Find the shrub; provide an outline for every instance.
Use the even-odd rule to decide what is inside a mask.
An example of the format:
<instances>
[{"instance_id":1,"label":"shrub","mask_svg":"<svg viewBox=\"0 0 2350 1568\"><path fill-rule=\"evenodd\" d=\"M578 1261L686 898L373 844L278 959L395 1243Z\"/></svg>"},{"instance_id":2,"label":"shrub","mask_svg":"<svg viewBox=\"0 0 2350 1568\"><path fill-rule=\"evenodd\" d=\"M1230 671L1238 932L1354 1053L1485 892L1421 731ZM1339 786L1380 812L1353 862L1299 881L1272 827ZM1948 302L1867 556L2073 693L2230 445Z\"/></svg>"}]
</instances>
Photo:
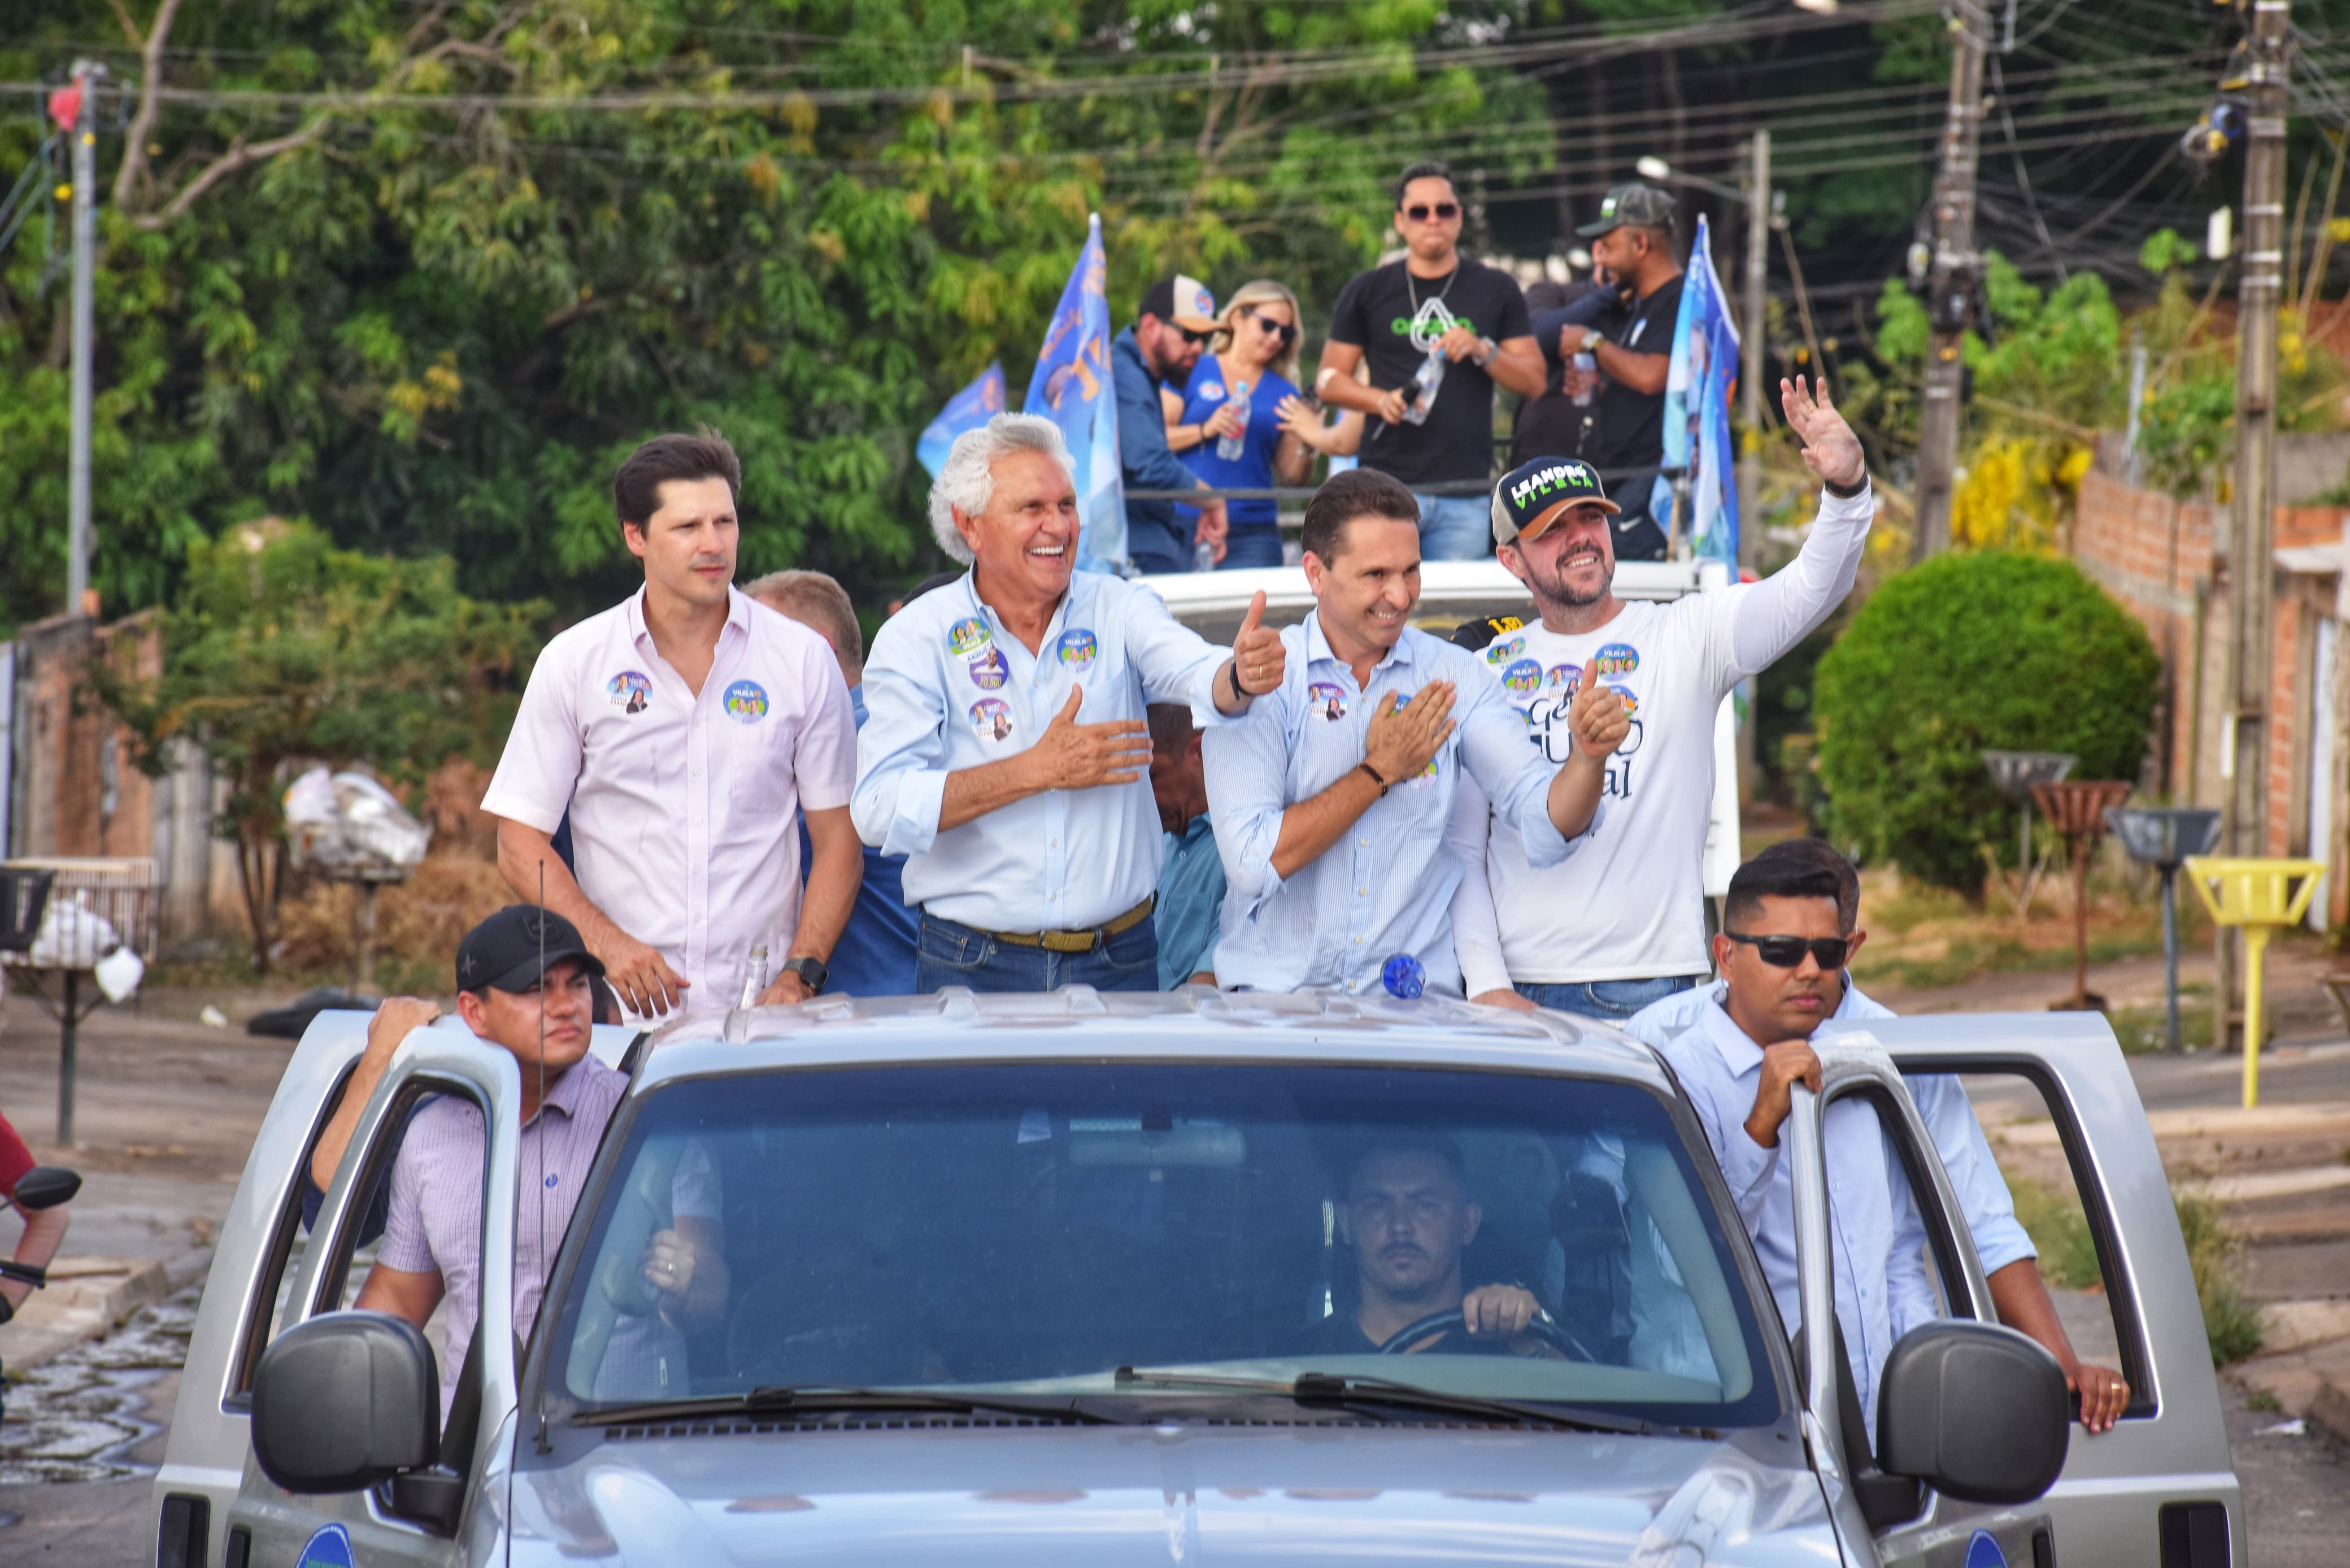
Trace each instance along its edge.
<instances>
[{"instance_id":1,"label":"shrub","mask_svg":"<svg viewBox=\"0 0 2350 1568\"><path fill-rule=\"evenodd\" d=\"M1975 897L1981 890L1985 846L2012 842L2014 806L1993 786L1979 754L1985 749L2065 752L2079 757L2072 777L2135 779L2141 770L2160 663L2144 629L2069 562L2002 552L1944 555L1889 579L1877 590L1818 666L1814 694L1819 763L1835 836L1871 857L1891 858L1910 877Z\"/></svg>"}]
</instances>

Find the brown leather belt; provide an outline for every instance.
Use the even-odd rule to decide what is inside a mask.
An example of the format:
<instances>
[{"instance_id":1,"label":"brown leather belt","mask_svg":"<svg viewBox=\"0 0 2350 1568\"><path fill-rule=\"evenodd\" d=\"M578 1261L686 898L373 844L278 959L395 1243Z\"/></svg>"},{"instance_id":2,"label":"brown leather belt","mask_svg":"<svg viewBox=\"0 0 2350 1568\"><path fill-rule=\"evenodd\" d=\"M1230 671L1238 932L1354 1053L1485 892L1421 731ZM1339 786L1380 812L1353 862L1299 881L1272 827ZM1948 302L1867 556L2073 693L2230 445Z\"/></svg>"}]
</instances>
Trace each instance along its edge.
<instances>
[{"instance_id":1,"label":"brown leather belt","mask_svg":"<svg viewBox=\"0 0 2350 1568\"><path fill-rule=\"evenodd\" d=\"M1089 952L1097 944L1133 928L1149 916L1155 905L1155 894L1097 929L1049 930L1033 933L990 931L983 933L996 940L1009 944L1059 952Z\"/></svg>"}]
</instances>

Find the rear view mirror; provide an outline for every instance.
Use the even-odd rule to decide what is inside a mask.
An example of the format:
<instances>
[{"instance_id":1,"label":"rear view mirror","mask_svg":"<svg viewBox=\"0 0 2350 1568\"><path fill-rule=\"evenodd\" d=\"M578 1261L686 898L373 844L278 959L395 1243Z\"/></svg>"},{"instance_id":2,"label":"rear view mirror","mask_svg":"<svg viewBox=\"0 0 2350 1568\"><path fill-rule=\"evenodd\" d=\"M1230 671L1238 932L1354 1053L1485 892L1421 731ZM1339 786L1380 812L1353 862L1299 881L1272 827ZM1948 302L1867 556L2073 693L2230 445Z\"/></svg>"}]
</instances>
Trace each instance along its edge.
<instances>
[{"instance_id":1,"label":"rear view mirror","mask_svg":"<svg viewBox=\"0 0 2350 1568\"><path fill-rule=\"evenodd\" d=\"M288 1330L264 1349L253 1380L251 1439L259 1468L276 1484L296 1494L333 1494L363 1490L404 1471L430 1466L437 1459L440 1412L438 1375L431 1346L415 1325L385 1313L349 1311L322 1314Z\"/></svg>"},{"instance_id":2,"label":"rear view mirror","mask_svg":"<svg viewBox=\"0 0 2350 1568\"><path fill-rule=\"evenodd\" d=\"M2062 1370L2045 1349L2014 1330L1970 1321L1941 1321L1914 1329L1897 1344L1885 1363L1877 1407L1879 1466L1887 1471L1920 1480L1954 1500L2011 1505L2037 1500L2054 1483L2064 1464L2069 1439L2068 1398Z\"/></svg>"},{"instance_id":3,"label":"rear view mirror","mask_svg":"<svg viewBox=\"0 0 2350 1568\"><path fill-rule=\"evenodd\" d=\"M27 1211L54 1208L69 1200L78 1194L83 1180L77 1172L64 1168L37 1166L28 1170L19 1179L11 1196L17 1207Z\"/></svg>"}]
</instances>

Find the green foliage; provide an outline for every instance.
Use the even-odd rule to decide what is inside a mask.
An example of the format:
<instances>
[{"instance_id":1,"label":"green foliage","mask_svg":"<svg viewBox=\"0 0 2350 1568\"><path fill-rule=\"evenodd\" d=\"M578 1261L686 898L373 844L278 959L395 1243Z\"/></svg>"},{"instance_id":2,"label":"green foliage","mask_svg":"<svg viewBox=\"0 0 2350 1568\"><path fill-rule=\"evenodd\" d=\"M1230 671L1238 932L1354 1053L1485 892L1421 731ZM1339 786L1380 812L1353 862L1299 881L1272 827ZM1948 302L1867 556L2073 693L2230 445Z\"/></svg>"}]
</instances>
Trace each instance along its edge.
<instances>
[{"instance_id":1,"label":"green foliage","mask_svg":"<svg viewBox=\"0 0 2350 1568\"><path fill-rule=\"evenodd\" d=\"M338 550L316 526L271 521L192 545L181 602L163 618L161 670L151 677L109 665L91 671L91 689L138 736L140 765L160 774L176 742L201 747L229 790L213 831L237 845L257 971L266 969L275 920L283 824L281 794L289 763L319 760L340 767L360 763L396 781L417 784L453 755L491 756L510 725L523 672L536 656L545 605L486 606L455 592L452 565L444 557L401 560Z\"/></svg>"},{"instance_id":2,"label":"green foliage","mask_svg":"<svg viewBox=\"0 0 2350 1568\"><path fill-rule=\"evenodd\" d=\"M2144 629L2068 562L1987 550L1939 556L1884 583L1820 662L1814 686L1820 770L1836 839L1898 862L1911 877L1974 896L1982 885L1985 846L2008 842L2013 807L1992 785L1979 755L1982 749L2063 751L2079 756L2074 777L2135 779L2143 761L2159 663Z\"/></svg>"},{"instance_id":3,"label":"green foliage","mask_svg":"<svg viewBox=\"0 0 2350 1568\"><path fill-rule=\"evenodd\" d=\"M2217 1205L2207 1199L2173 1193L2182 1237L2186 1244L2214 1366L2223 1366L2258 1353L2264 1336L2257 1309L2244 1297L2240 1278L2241 1241L2224 1226Z\"/></svg>"},{"instance_id":4,"label":"green foliage","mask_svg":"<svg viewBox=\"0 0 2350 1568\"><path fill-rule=\"evenodd\" d=\"M2103 1277L2095 1243L2076 1194L2012 1171L2005 1175L2017 1219L2037 1249L2039 1272L2050 1285L2073 1291L2100 1288Z\"/></svg>"}]
</instances>

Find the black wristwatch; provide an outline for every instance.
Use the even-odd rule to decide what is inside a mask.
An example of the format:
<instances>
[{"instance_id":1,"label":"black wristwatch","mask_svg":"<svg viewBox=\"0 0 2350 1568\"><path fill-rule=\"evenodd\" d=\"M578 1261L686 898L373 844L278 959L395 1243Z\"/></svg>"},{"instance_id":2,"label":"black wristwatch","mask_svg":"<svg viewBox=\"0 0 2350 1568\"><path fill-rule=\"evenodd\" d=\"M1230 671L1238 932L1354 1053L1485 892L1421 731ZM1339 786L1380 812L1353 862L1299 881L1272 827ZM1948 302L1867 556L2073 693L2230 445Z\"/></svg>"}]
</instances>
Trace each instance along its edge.
<instances>
[{"instance_id":1,"label":"black wristwatch","mask_svg":"<svg viewBox=\"0 0 2350 1568\"><path fill-rule=\"evenodd\" d=\"M1840 499L1854 499L1866 493L1869 488L1869 475L1865 468L1862 476L1857 483L1848 488L1823 480L1824 487L1828 493Z\"/></svg>"},{"instance_id":2,"label":"black wristwatch","mask_svg":"<svg viewBox=\"0 0 2350 1568\"><path fill-rule=\"evenodd\" d=\"M804 956L789 960L783 964L782 971L798 975L811 996L822 994L828 978L828 968L823 961L812 956Z\"/></svg>"}]
</instances>

